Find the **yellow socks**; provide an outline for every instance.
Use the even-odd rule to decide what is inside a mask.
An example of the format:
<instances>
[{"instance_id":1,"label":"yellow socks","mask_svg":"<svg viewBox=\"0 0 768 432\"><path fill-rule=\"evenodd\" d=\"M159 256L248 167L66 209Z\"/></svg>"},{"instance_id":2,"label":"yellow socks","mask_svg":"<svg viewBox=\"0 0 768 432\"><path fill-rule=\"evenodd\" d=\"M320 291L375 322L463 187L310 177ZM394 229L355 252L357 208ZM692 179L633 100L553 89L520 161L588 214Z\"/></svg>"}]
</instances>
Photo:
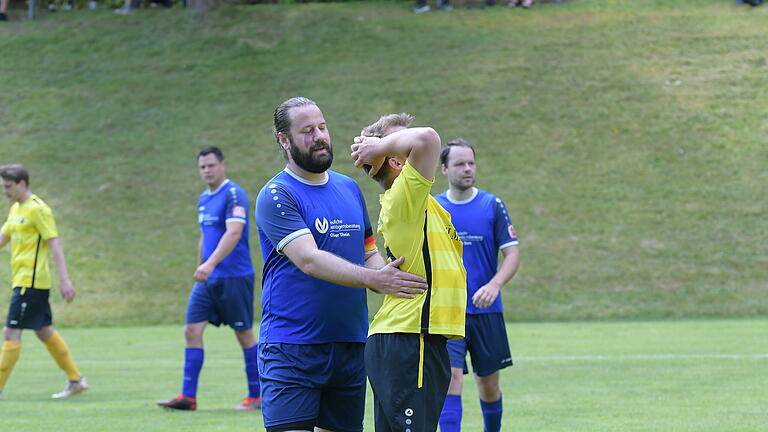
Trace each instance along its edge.
<instances>
[{"instance_id":1,"label":"yellow socks","mask_svg":"<svg viewBox=\"0 0 768 432\"><path fill-rule=\"evenodd\" d=\"M18 359L20 355L21 343L20 341L5 341L0 352L0 392L2 391Z\"/></svg>"},{"instance_id":2,"label":"yellow socks","mask_svg":"<svg viewBox=\"0 0 768 432\"><path fill-rule=\"evenodd\" d=\"M58 332L54 332L54 334L48 339L44 341L47 349L60 368L65 371L70 381L77 381L81 376L80 372L77 368L73 360L67 345Z\"/></svg>"}]
</instances>

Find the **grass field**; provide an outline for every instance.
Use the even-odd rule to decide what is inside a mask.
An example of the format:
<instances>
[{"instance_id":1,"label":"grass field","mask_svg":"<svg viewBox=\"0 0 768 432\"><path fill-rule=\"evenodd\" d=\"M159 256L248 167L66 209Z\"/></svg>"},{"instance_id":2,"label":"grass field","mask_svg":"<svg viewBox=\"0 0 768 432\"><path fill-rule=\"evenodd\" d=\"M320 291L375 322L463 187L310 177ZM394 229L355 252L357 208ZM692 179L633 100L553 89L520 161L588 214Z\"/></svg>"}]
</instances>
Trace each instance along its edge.
<instances>
[{"instance_id":1,"label":"grass field","mask_svg":"<svg viewBox=\"0 0 768 432\"><path fill-rule=\"evenodd\" d=\"M202 18L177 10L146 10L125 18L106 11L42 14L36 21L11 21L0 26L0 160L25 162L33 172L32 188L53 206L79 298L72 306L53 305L61 323L83 326L181 322L194 267L197 230L194 203L202 188L194 163L194 151L202 145L219 144L230 157L230 176L253 195L281 166L282 160L270 133L272 111L279 102L298 93L317 99L329 120L337 157L333 168L356 177L364 189L373 221L378 213L377 187L353 168L345 147L362 126L391 110L415 113L418 125L433 125L446 140L461 135L478 146L479 186L499 194L508 205L522 241L522 268L506 291L507 318L518 321L764 317L768 311L768 258L767 197L768 125L765 120L767 8L745 8L724 0L582 0L521 11L502 7L413 15L408 2L324 3L226 7ZM0 264L0 282L8 281L8 267ZM260 255L253 234L254 260L260 268ZM446 187L439 175L436 192ZM0 263L7 260L7 251L0 251Z\"/></svg>"},{"instance_id":2,"label":"grass field","mask_svg":"<svg viewBox=\"0 0 768 432\"><path fill-rule=\"evenodd\" d=\"M768 365L768 320L718 321L510 324L508 330L516 366L503 371L504 431L618 431L763 432L768 421L768 376L765 372ZM165 412L154 406L154 401L175 395L180 387L183 346L180 326L98 329L68 329L62 332L93 388L89 392L68 400L53 401L48 397L63 385L64 377L32 334L25 334L22 356L5 390L5 399L0 404L0 430L20 432L36 431L79 432L84 430L121 432L200 431L250 431L263 429L260 414L230 410L246 392L241 354L229 330L209 329L205 364L201 379L197 413ZM473 432L483 430L473 382L465 382L463 430ZM372 430L372 411L369 394L365 430Z\"/></svg>"}]
</instances>

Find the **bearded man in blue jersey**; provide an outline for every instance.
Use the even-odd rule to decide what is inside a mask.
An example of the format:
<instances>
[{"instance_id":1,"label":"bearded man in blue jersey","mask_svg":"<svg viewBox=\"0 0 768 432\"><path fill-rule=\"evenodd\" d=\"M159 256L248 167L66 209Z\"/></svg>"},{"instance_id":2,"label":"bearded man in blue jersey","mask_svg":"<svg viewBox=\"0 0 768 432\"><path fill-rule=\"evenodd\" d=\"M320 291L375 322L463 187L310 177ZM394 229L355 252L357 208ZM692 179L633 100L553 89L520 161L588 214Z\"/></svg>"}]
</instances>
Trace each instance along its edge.
<instances>
[{"instance_id":1,"label":"bearded man in blue jersey","mask_svg":"<svg viewBox=\"0 0 768 432\"><path fill-rule=\"evenodd\" d=\"M281 103L274 112L274 134L286 162L285 169L269 180L259 193L256 205L256 217L264 263L262 278L262 300L263 312L260 330L259 355L264 425L268 432L328 430L343 432L362 432L365 407L366 377L364 363L364 350L368 327L368 312L365 287L386 294L409 298L424 292L426 281L421 277L400 271L402 256L388 265L378 253L363 195L355 181L329 169L334 158L328 126L322 112L314 101L297 96Z\"/></svg>"},{"instance_id":2,"label":"bearded man in blue jersey","mask_svg":"<svg viewBox=\"0 0 768 432\"><path fill-rule=\"evenodd\" d=\"M452 221L463 243L464 249L463 260L467 274L467 314L465 339L449 340L447 344L451 363L451 380L440 420L440 432L459 432L462 414L461 394L464 374L468 373L465 354L470 353L486 432L497 432L501 430L502 407L502 396L499 384L499 370L512 365L512 361L505 326L500 290L515 274L519 266L518 239L505 206L501 199L490 193L474 187L476 172L474 147L461 138L448 142L443 148L440 155L441 171L448 178L449 189L436 197L441 206L451 214ZM499 250L503 256L502 264L498 264Z\"/></svg>"},{"instance_id":3,"label":"bearded man in blue jersey","mask_svg":"<svg viewBox=\"0 0 768 432\"><path fill-rule=\"evenodd\" d=\"M216 147L206 147L198 151L198 166L201 177L209 188L200 195L198 206L198 216L201 232L198 248L198 266L194 274L195 284L190 294L186 315L185 337L186 344L182 392L174 399L157 402L160 407L177 410L196 410L198 378L204 362L203 333L208 323L216 325L227 324L233 328L235 335L243 350L248 387L248 395L235 410L253 410L261 408L256 342L252 331L253 309L254 271L250 257L249 240L249 198L244 190L226 177L223 151Z\"/></svg>"}]
</instances>

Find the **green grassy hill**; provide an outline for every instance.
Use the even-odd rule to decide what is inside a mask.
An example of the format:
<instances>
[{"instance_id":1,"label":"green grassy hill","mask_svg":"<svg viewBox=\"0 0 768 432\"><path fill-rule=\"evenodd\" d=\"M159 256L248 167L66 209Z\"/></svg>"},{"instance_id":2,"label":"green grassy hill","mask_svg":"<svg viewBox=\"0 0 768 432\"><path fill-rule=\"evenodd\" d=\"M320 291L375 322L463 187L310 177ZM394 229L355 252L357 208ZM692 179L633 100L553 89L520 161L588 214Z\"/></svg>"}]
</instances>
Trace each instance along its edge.
<instances>
[{"instance_id":1,"label":"green grassy hill","mask_svg":"<svg viewBox=\"0 0 768 432\"><path fill-rule=\"evenodd\" d=\"M54 304L59 323L82 325L180 323L194 270L197 232L195 204L203 185L196 173L195 149L214 143L228 155L229 176L254 194L283 164L270 130L273 107L290 96L305 95L318 101L329 122L336 152L335 169L360 179L374 221L378 212L377 187L352 167L347 145L362 126L391 111L414 113L417 124L434 126L445 140L461 136L477 145L480 187L500 195L509 207L522 242L522 269L504 291L509 320L637 319L758 316L768 314L768 169L768 125L764 103L768 92L765 24L768 8L749 9L718 0L683 2L671 0L586 0L522 10L501 7L415 15L409 12L410 3L391 2L224 7L203 18L178 10L145 10L125 18L104 10L44 15L36 21L13 21L0 25L0 162L22 162L32 170L32 189L53 206L79 297L73 305ZM251 235L255 263L261 260L254 228ZM1 264L0 281L7 288L8 265ZM0 264L8 261L8 248L0 253ZM440 175L434 192L446 188Z\"/></svg>"}]
</instances>

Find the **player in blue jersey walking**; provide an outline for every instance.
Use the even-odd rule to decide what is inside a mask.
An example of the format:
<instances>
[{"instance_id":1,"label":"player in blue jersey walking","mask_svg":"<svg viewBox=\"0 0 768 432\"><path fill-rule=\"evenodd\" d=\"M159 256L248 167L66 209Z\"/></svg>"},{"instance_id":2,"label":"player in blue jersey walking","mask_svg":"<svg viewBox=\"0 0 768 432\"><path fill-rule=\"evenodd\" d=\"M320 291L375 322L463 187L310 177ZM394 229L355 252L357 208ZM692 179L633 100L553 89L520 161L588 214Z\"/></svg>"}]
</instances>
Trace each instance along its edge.
<instances>
[{"instance_id":1,"label":"player in blue jersey walking","mask_svg":"<svg viewBox=\"0 0 768 432\"><path fill-rule=\"evenodd\" d=\"M426 284L423 278L400 271L402 257L387 265L378 253L363 196L356 182L350 178L330 170L333 156L330 134L323 114L314 101L297 96L278 105L274 115L275 137L286 161L285 169L269 180L259 193L256 204L256 216L263 258L262 295L263 316L260 329L259 360L262 388L264 425L268 432L329 430L343 432L362 431L365 406L366 378L364 363L364 348L369 325L365 287L378 292L409 298L424 291Z\"/></svg>"},{"instance_id":2,"label":"player in blue jersey walking","mask_svg":"<svg viewBox=\"0 0 768 432\"><path fill-rule=\"evenodd\" d=\"M486 432L497 432L501 430L502 407L502 396L499 384L499 370L512 365L512 361L505 326L500 290L515 274L519 266L518 239L506 208L501 199L490 193L474 187L476 172L474 147L461 138L448 142L443 148L440 156L441 170L448 180L449 189L435 198L451 215L452 221L464 245L463 261L467 272L467 314L465 339L447 341L451 365L451 380L440 420L440 432L459 432L462 414L461 392L464 374L468 373L465 354L470 353ZM499 250L503 256L502 264L498 265Z\"/></svg>"},{"instance_id":3,"label":"player in blue jersey walking","mask_svg":"<svg viewBox=\"0 0 768 432\"><path fill-rule=\"evenodd\" d=\"M194 274L195 284L190 295L186 313L185 339L186 344L182 392L174 399L157 402L160 407L179 410L196 410L198 378L204 362L203 335L208 322L214 325L226 324L233 328L235 335L243 350L248 387L248 396L234 409L241 410L261 409L260 387L257 360L257 345L252 331L254 276L248 240L249 226L249 199L245 191L238 185L226 178L223 152L215 147L205 147L198 152L198 165L201 177L209 188L200 195L198 206L198 219L201 231L198 249L198 266Z\"/></svg>"}]
</instances>

